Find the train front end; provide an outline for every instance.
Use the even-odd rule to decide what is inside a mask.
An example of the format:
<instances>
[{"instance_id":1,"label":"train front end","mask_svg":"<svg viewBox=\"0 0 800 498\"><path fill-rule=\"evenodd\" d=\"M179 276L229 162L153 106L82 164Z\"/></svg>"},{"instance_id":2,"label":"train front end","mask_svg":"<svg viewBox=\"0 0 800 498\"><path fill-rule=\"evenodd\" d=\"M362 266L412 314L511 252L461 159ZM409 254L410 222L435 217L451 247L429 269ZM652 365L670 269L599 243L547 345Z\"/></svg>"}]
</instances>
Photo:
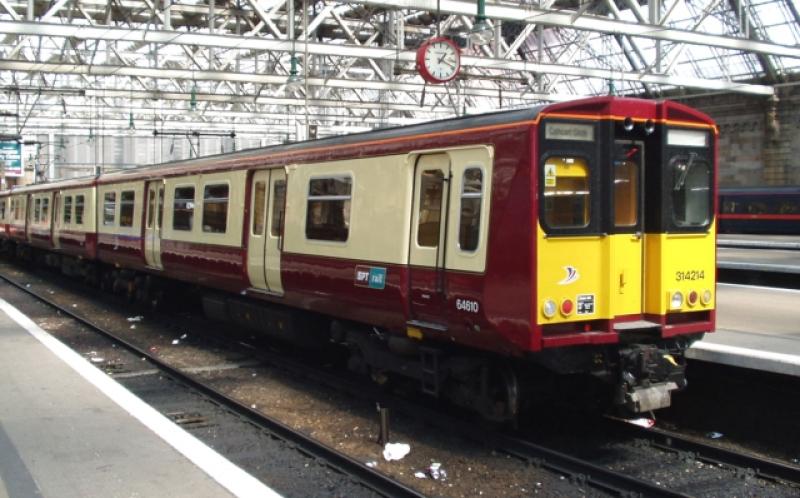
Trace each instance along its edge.
<instances>
[{"instance_id":1,"label":"train front end","mask_svg":"<svg viewBox=\"0 0 800 498\"><path fill-rule=\"evenodd\" d=\"M685 350L704 333L714 331L716 290L715 229L716 127L708 117L681 104L608 97L550 106L542 113L535 140L536 174L536 257L535 330L532 347L536 359L560 373L590 373L614 387L614 401L635 414L669 406L672 392L685 386Z\"/></svg>"}]
</instances>

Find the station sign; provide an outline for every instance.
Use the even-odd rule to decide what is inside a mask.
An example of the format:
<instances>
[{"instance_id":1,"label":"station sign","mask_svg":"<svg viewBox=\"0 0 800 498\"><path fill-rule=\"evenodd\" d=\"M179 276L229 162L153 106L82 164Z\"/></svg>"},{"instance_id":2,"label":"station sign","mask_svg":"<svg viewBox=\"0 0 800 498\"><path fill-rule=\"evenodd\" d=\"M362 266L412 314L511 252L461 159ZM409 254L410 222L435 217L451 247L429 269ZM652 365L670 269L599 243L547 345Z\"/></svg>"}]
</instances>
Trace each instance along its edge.
<instances>
[{"instance_id":1,"label":"station sign","mask_svg":"<svg viewBox=\"0 0 800 498\"><path fill-rule=\"evenodd\" d=\"M16 141L0 141L0 164L4 169L4 176L9 177L19 177L23 176L23 160L22 162L23 145Z\"/></svg>"}]
</instances>

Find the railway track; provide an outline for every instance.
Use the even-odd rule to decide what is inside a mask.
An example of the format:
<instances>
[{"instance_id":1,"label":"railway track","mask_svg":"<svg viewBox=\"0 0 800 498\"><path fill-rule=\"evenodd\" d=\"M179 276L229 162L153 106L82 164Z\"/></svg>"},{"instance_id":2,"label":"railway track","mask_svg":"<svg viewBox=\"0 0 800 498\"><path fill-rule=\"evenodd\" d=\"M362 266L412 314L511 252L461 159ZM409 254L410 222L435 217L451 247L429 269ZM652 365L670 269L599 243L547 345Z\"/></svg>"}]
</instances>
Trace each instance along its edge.
<instances>
[{"instance_id":1,"label":"railway track","mask_svg":"<svg viewBox=\"0 0 800 498\"><path fill-rule=\"evenodd\" d=\"M441 411L391 396L381 390L365 386L363 381L327 371L288 358L282 354L254 348L253 353L259 360L308 379L357 396L379 401L382 405L443 429L453 431L515 457L530 465L564 476L577 485L591 487L603 493L619 496L692 496L668 488L662 483L629 475L532 441L517 435L488 430L475 431L475 423L443 415ZM172 376L202 391L209 391L211 398L260 425L265 424L268 430L323 460L331 462L331 466L387 496L423 496L402 484L400 489L392 489L383 481L386 477L345 455L318 443L235 400L204 385L191 376L163 363L160 359L91 323L86 325L122 344L136 354L147 358ZM735 475L758 478L780 483L793 483L800 486L800 468L742 454L690 440L679 435L659 430L645 430L614 420L597 421L598 430L614 431L662 451L680 454L682 459L694 459L714 465L730 467ZM12 281L17 288L37 297L72 317L85 323L85 319Z\"/></svg>"},{"instance_id":2,"label":"railway track","mask_svg":"<svg viewBox=\"0 0 800 498\"><path fill-rule=\"evenodd\" d=\"M158 356L145 349L141 348L68 308L59 304L0 273L0 278L9 284L44 303L56 310L119 345L138 357L146 359L149 363L175 380L187 386L279 439L322 462L326 462L328 466L345 475L382 496L406 498L424 498L423 494L351 458L347 455L287 426L276 419L256 410L200 381L194 376L161 360Z\"/></svg>"},{"instance_id":3,"label":"railway track","mask_svg":"<svg viewBox=\"0 0 800 498\"><path fill-rule=\"evenodd\" d=\"M668 451L679 453L683 456L696 459L713 465L730 467L740 469L740 473L775 482L787 482L794 483L800 486L800 467L753 455L734 451L686 437L681 434L656 427L646 429L632 425L619 419L608 418L604 421L608 426L609 430L614 430L632 437L640 438L655 447Z\"/></svg>"}]
</instances>

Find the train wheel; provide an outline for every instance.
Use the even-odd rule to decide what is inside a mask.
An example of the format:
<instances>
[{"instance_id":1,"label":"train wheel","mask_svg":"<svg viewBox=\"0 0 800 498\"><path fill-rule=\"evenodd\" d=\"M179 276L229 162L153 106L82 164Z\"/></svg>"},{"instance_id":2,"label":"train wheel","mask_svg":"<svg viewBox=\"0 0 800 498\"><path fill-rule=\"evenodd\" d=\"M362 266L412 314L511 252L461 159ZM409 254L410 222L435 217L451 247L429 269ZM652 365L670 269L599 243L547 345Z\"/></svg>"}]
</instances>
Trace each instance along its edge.
<instances>
[{"instance_id":1,"label":"train wheel","mask_svg":"<svg viewBox=\"0 0 800 498\"><path fill-rule=\"evenodd\" d=\"M493 366L484 368L481 384L481 402L478 406L482 416L490 421L516 423L520 405L520 395L518 379L516 374L512 367L506 366L499 367Z\"/></svg>"}]
</instances>

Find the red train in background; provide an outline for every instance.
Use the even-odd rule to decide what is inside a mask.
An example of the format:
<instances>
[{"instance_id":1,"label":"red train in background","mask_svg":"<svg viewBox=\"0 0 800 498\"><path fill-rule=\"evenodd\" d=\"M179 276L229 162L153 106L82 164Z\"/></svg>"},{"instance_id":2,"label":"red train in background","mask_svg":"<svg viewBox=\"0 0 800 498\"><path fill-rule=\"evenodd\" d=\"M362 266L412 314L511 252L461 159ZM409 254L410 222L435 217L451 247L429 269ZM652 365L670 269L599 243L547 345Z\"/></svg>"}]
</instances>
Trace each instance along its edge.
<instances>
[{"instance_id":1,"label":"red train in background","mask_svg":"<svg viewBox=\"0 0 800 498\"><path fill-rule=\"evenodd\" d=\"M157 302L174 280L200 288L207 314L307 347L339 342L350 350L349 367L381 381L394 376L415 379L423 392L467 406L494 420L512 419L540 382L575 376L603 386L608 399L632 412L644 412L670 405L671 393L685 385L685 349L715 325L715 194L717 129L708 116L677 103L602 97L246 151L19 188L0 193L3 248L21 257L38 259L95 284L125 292L143 302Z\"/></svg>"}]
</instances>

